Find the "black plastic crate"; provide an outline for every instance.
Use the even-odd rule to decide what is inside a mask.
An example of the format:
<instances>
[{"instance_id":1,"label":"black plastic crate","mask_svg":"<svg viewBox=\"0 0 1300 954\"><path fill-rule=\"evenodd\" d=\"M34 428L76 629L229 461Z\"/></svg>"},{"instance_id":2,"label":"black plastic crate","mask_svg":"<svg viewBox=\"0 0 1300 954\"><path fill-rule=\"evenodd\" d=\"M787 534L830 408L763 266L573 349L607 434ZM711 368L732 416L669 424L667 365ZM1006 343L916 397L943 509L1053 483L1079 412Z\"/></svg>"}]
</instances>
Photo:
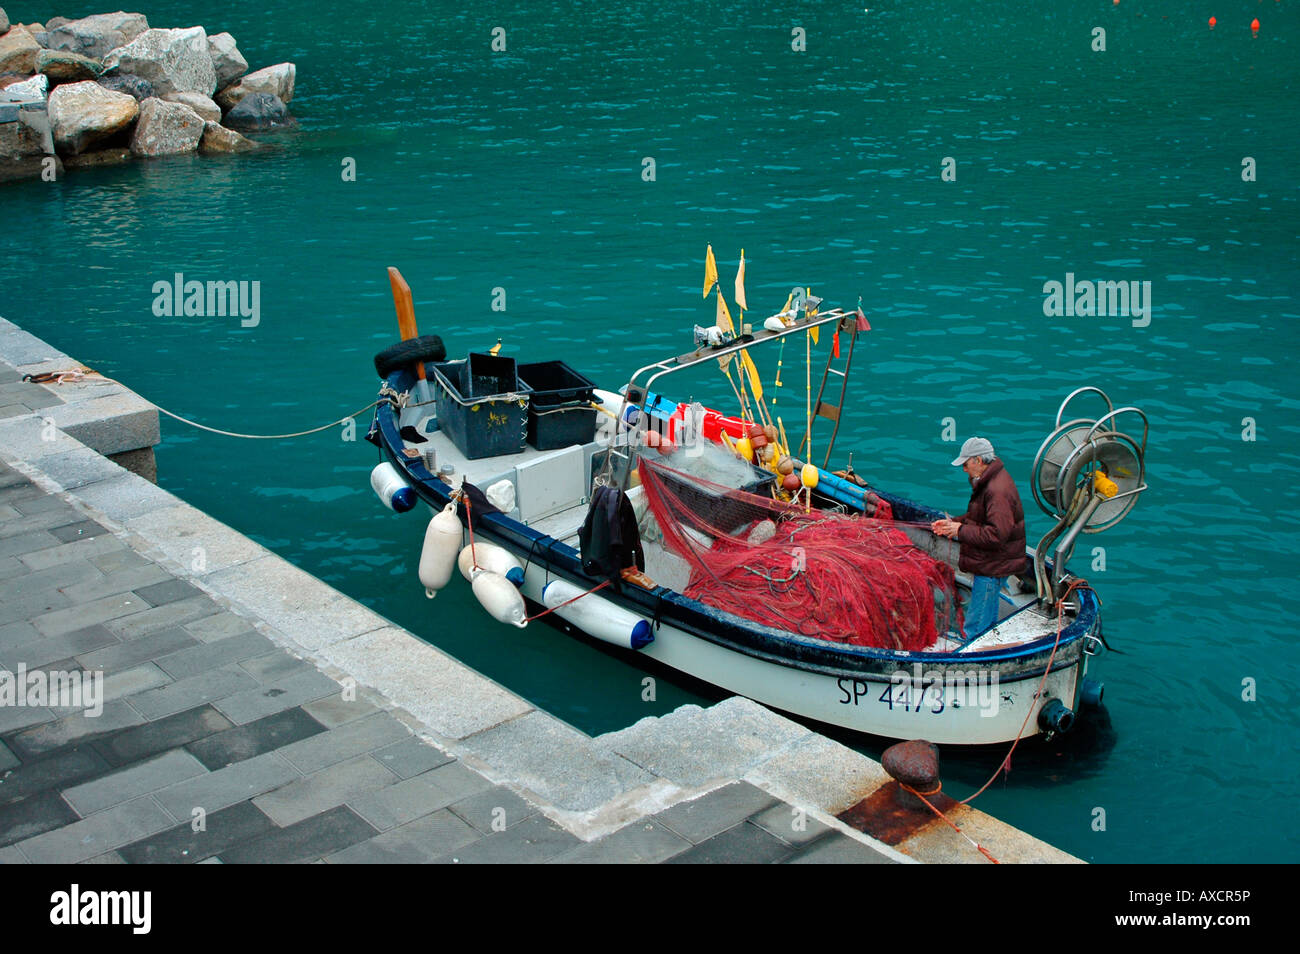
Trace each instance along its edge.
<instances>
[{"instance_id":1,"label":"black plastic crate","mask_svg":"<svg viewBox=\"0 0 1300 954\"><path fill-rule=\"evenodd\" d=\"M591 406L595 384L559 360L518 365L518 378L529 390L530 399L527 424L527 442L540 451L588 443L594 439L596 412Z\"/></svg>"},{"instance_id":2,"label":"black plastic crate","mask_svg":"<svg viewBox=\"0 0 1300 954\"><path fill-rule=\"evenodd\" d=\"M467 361L430 364L434 374L438 426L468 460L518 453L524 449L528 430L529 389L516 376L514 359L472 353Z\"/></svg>"}]
</instances>

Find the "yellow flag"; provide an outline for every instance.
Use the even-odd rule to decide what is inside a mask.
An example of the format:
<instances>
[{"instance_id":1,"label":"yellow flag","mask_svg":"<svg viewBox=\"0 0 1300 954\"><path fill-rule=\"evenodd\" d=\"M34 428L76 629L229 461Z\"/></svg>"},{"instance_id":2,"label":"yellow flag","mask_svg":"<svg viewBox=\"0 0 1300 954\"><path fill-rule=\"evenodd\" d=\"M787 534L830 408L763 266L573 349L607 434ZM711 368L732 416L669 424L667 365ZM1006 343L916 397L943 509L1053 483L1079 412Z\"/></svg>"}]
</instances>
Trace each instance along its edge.
<instances>
[{"instance_id":1,"label":"yellow flag","mask_svg":"<svg viewBox=\"0 0 1300 954\"><path fill-rule=\"evenodd\" d=\"M735 331L734 323L719 287L717 301L717 311L716 324L719 329L731 333L734 337Z\"/></svg>"},{"instance_id":2,"label":"yellow flag","mask_svg":"<svg viewBox=\"0 0 1300 954\"><path fill-rule=\"evenodd\" d=\"M702 298L706 298L710 290L717 282L717 272L715 259L711 244L707 247L705 266L706 270L703 289Z\"/></svg>"},{"instance_id":3,"label":"yellow flag","mask_svg":"<svg viewBox=\"0 0 1300 954\"><path fill-rule=\"evenodd\" d=\"M787 301L781 312L782 315L786 315L790 310L791 306L793 302L793 292L787 297Z\"/></svg>"},{"instance_id":4,"label":"yellow flag","mask_svg":"<svg viewBox=\"0 0 1300 954\"><path fill-rule=\"evenodd\" d=\"M813 326L808 329L808 333L814 345L818 344L819 334L819 327Z\"/></svg>"},{"instance_id":5,"label":"yellow flag","mask_svg":"<svg viewBox=\"0 0 1300 954\"><path fill-rule=\"evenodd\" d=\"M749 310L747 303L744 286L745 264L744 251L742 248L739 266L735 282L735 298L739 308L743 311Z\"/></svg>"},{"instance_id":6,"label":"yellow flag","mask_svg":"<svg viewBox=\"0 0 1300 954\"><path fill-rule=\"evenodd\" d=\"M718 289L716 326L720 329L733 335L735 334L734 324L719 287ZM720 367L726 372L731 360L731 354L718 358Z\"/></svg>"},{"instance_id":7,"label":"yellow flag","mask_svg":"<svg viewBox=\"0 0 1300 954\"><path fill-rule=\"evenodd\" d=\"M747 373L752 394L757 402L763 401L763 391L758 371L754 363L747 350L740 352L740 361Z\"/></svg>"}]
</instances>

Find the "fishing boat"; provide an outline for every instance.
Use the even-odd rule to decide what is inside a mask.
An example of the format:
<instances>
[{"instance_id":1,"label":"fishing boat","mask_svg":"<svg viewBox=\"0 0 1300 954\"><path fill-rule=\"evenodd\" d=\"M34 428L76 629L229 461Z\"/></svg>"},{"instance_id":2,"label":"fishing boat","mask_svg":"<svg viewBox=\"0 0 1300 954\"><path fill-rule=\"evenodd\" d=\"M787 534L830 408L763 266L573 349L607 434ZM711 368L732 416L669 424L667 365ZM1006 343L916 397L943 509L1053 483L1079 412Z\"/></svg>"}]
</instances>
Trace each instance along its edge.
<instances>
[{"instance_id":1,"label":"fishing boat","mask_svg":"<svg viewBox=\"0 0 1300 954\"><path fill-rule=\"evenodd\" d=\"M1035 502L1056 521L1002 593L996 625L967 637L960 616L972 581L958 570L958 545L929 529L942 512L828 466L833 439L825 442L823 466L812 464L813 419L839 421L839 406L829 400L828 381L848 380L854 343L866 324L861 311L823 310L811 295L796 296L757 329L734 327L720 294L718 324L695 330L694 349L639 368L615 389L603 390L559 360L525 363L487 351L450 361L437 335L419 336L408 284L390 268L402 340L375 358L383 384L368 438L381 452L370 481L383 504L398 512L430 507L418 580L431 598L446 586L468 585L487 613L516 627L544 619L621 648L630 661L651 660L786 713L875 736L974 746L1066 732L1102 698L1102 684L1088 670L1105 646L1099 598L1089 584L1066 570L1077 538L1118 524L1145 489L1146 417L1137 407L1117 407L1099 388L1082 387L1065 398L1034 462L1031 481ZM766 421L756 378L750 414L733 417L666 397L677 374L713 363L751 373L750 350L793 341L807 356L808 403L803 441L792 447L783 422ZM836 338L813 402L810 341L822 330ZM1088 400L1105 406L1104 413L1072 416ZM1123 420L1140 424L1140 438L1119 430Z\"/></svg>"}]
</instances>

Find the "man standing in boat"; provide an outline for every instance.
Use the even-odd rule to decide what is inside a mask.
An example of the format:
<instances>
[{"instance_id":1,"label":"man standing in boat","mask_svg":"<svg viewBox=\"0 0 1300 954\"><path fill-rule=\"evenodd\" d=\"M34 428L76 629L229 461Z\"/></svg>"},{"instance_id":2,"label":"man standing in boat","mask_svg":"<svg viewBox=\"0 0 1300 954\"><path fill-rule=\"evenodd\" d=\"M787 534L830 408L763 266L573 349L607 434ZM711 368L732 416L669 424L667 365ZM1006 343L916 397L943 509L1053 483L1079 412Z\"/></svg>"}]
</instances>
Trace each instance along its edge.
<instances>
[{"instance_id":1,"label":"man standing in boat","mask_svg":"<svg viewBox=\"0 0 1300 954\"><path fill-rule=\"evenodd\" d=\"M992 444L984 438L972 437L965 442L953 465L962 467L973 487L968 510L960 516L933 521L931 528L935 534L951 538L960 544L959 570L973 574L971 598L965 614L964 633L968 639L992 627L998 621L999 593L1008 575L1022 573L1026 563L1026 528L1023 507L1014 481L994 452Z\"/></svg>"}]
</instances>

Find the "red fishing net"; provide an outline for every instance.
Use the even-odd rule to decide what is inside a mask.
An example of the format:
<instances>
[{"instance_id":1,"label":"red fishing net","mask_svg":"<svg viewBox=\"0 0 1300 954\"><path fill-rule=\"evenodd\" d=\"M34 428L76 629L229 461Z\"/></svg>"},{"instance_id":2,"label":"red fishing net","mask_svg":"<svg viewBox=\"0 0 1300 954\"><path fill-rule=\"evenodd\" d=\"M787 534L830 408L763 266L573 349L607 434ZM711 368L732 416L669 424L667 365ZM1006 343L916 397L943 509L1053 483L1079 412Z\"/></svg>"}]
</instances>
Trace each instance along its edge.
<instances>
[{"instance_id":1,"label":"red fishing net","mask_svg":"<svg viewBox=\"0 0 1300 954\"><path fill-rule=\"evenodd\" d=\"M689 562L691 570L686 596L767 626L815 638L885 649L919 651L933 645L940 634L960 624L953 569L913 545L905 534L887 519L817 511L805 513L802 506L726 487L641 458L640 474L649 507L668 550Z\"/></svg>"}]
</instances>

